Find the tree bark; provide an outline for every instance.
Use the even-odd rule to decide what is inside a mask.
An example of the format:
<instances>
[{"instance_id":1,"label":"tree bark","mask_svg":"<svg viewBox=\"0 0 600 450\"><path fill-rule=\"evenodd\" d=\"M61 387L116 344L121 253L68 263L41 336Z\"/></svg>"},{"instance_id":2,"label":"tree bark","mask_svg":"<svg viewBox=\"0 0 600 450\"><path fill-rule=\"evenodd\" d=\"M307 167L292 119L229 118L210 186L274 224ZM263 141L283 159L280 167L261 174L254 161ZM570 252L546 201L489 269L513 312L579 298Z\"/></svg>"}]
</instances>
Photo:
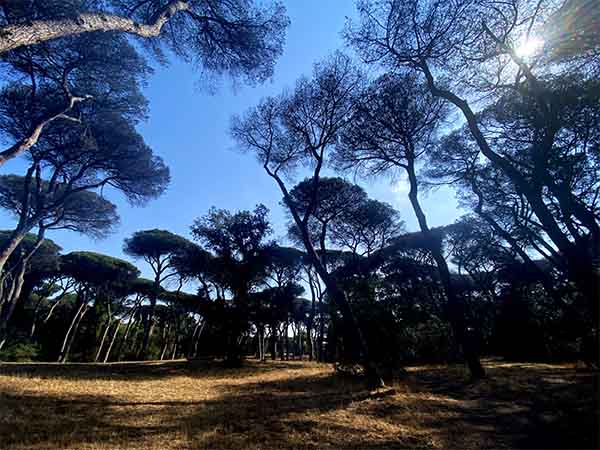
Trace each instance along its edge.
<instances>
[{"instance_id":1,"label":"tree bark","mask_svg":"<svg viewBox=\"0 0 600 450\"><path fill-rule=\"evenodd\" d=\"M4 268L9 258L14 252L26 235L26 230L18 228L13 231L7 243L5 243L0 253L0 274L4 273Z\"/></svg>"},{"instance_id":2,"label":"tree bark","mask_svg":"<svg viewBox=\"0 0 600 450\"><path fill-rule=\"evenodd\" d=\"M15 158L22 154L37 143L43 131L49 124L58 119L63 119L75 121L77 120L66 115L76 104L91 98L92 97L83 97L71 96L68 101L66 106L57 112L52 113L40 120L31 128L26 136L8 148L0 152L0 167L10 160ZM0 39L0 48L2 44L2 39ZM0 35L2 32L0 28Z\"/></svg>"},{"instance_id":3,"label":"tree bark","mask_svg":"<svg viewBox=\"0 0 600 450\"><path fill-rule=\"evenodd\" d=\"M145 24L136 22L130 18L104 13L81 13L76 16L50 20L35 20L22 24L13 24L0 27L0 54L24 46L28 46L63 37L98 31L108 32L113 31L122 32L146 38L156 37L160 35L163 27L172 16L180 12L189 10L190 6L187 1L171 1L154 16L149 23Z\"/></svg>"}]
</instances>

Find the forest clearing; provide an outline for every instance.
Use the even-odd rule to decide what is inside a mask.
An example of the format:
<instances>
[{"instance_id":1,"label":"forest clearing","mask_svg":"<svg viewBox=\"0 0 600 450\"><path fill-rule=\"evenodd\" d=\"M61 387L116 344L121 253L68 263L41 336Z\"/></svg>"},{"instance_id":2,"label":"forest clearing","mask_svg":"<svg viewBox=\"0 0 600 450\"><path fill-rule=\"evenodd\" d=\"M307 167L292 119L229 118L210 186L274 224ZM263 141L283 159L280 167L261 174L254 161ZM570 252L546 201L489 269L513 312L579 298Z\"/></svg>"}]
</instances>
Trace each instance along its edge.
<instances>
[{"instance_id":1,"label":"forest clearing","mask_svg":"<svg viewBox=\"0 0 600 450\"><path fill-rule=\"evenodd\" d=\"M489 377L477 383L468 383L464 366L415 366L407 368L409 376L393 383L393 390L367 391L362 382L336 374L330 365L303 361L260 362L250 359L243 368L229 369L184 361L96 364L0 364L0 449L185 449L208 448L241 449L302 448L562 448L597 448L597 376L568 365L513 363L487 359L483 361Z\"/></svg>"},{"instance_id":2,"label":"forest clearing","mask_svg":"<svg viewBox=\"0 0 600 450\"><path fill-rule=\"evenodd\" d=\"M0 0L0 450L385 449L587 449L600 447L600 0Z\"/></svg>"}]
</instances>

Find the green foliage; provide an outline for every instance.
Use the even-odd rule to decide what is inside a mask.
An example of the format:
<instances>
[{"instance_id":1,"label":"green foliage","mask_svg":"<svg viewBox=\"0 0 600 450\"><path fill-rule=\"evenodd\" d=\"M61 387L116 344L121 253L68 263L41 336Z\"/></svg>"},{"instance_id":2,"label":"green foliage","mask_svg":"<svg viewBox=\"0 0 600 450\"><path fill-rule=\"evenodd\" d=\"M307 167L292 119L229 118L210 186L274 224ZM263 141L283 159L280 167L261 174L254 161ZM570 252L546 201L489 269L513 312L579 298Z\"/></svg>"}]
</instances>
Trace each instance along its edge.
<instances>
[{"instance_id":1,"label":"green foliage","mask_svg":"<svg viewBox=\"0 0 600 450\"><path fill-rule=\"evenodd\" d=\"M126 254L136 258L142 258L146 257L153 258L159 258L185 252L190 247L194 244L182 237L165 230L154 229L135 232L131 238L126 238L123 250Z\"/></svg>"},{"instance_id":2,"label":"green foliage","mask_svg":"<svg viewBox=\"0 0 600 450\"><path fill-rule=\"evenodd\" d=\"M0 351L0 361L13 362L29 362L36 361L39 355L40 349L38 345L26 343L15 343L13 344L9 344Z\"/></svg>"},{"instance_id":3,"label":"green foliage","mask_svg":"<svg viewBox=\"0 0 600 450\"><path fill-rule=\"evenodd\" d=\"M140 273L138 269L129 262L116 258L93 252L80 251L70 253L61 257L61 269L64 274L73 278L79 282L97 286L115 284L120 284L129 281L133 281Z\"/></svg>"},{"instance_id":4,"label":"green foliage","mask_svg":"<svg viewBox=\"0 0 600 450\"><path fill-rule=\"evenodd\" d=\"M0 206L18 219L24 209L25 198L34 190L37 201L30 214L45 224L46 229L64 229L86 234L95 238L105 237L119 225L119 218L114 204L95 192L84 190L69 193L64 185L60 185L50 188L49 183L43 180L39 187L36 180L30 180L29 187L25 177L14 175L2 175L0 179ZM61 207L52 206L60 203Z\"/></svg>"}]
</instances>

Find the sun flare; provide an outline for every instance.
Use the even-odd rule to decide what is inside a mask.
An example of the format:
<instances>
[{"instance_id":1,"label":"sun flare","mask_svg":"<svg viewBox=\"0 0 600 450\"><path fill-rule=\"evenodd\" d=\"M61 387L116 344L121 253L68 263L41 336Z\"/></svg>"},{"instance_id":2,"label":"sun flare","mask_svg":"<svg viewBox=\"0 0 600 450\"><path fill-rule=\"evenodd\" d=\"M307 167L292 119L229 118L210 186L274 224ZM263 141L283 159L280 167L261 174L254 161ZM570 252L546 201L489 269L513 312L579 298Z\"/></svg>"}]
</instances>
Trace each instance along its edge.
<instances>
[{"instance_id":1,"label":"sun flare","mask_svg":"<svg viewBox=\"0 0 600 450\"><path fill-rule=\"evenodd\" d=\"M531 37L520 42L520 44L516 48L516 55L522 58L527 58L532 56L536 54L540 50L544 43L544 41L540 38L535 37Z\"/></svg>"}]
</instances>

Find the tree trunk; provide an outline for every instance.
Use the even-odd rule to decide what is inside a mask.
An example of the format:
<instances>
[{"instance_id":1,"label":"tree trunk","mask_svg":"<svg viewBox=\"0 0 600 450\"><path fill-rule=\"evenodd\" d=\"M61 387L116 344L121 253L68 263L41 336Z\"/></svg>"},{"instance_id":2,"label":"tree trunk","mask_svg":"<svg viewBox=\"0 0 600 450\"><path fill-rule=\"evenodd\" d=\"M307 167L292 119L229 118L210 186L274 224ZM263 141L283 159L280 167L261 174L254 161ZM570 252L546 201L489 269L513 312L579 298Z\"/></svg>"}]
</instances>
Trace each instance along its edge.
<instances>
[{"instance_id":1,"label":"tree trunk","mask_svg":"<svg viewBox=\"0 0 600 450\"><path fill-rule=\"evenodd\" d=\"M117 322L111 341L104 358L103 363L107 363L109 359L112 350L121 325L121 321L117 319Z\"/></svg>"},{"instance_id":2,"label":"tree trunk","mask_svg":"<svg viewBox=\"0 0 600 450\"><path fill-rule=\"evenodd\" d=\"M324 337L325 321L323 315L323 311L322 294L319 297L319 325L318 348L318 357L320 362L325 362L324 353Z\"/></svg>"},{"instance_id":3,"label":"tree trunk","mask_svg":"<svg viewBox=\"0 0 600 450\"><path fill-rule=\"evenodd\" d=\"M275 325L271 325L271 346L271 357L274 362L277 358L277 340L278 338L277 333L277 329Z\"/></svg>"},{"instance_id":4,"label":"tree trunk","mask_svg":"<svg viewBox=\"0 0 600 450\"><path fill-rule=\"evenodd\" d=\"M169 332L170 324L168 323L163 327L162 334L162 338L163 346L160 357L160 360L164 360L164 357L168 348L169 340Z\"/></svg>"},{"instance_id":5,"label":"tree trunk","mask_svg":"<svg viewBox=\"0 0 600 450\"><path fill-rule=\"evenodd\" d=\"M17 228L11 235L8 241L5 243L0 251L0 274L4 274L4 268L9 258L14 252L26 235L27 231L24 229Z\"/></svg>"},{"instance_id":6,"label":"tree trunk","mask_svg":"<svg viewBox=\"0 0 600 450\"><path fill-rule=\"evenodd\" d=\"M24 283L24 277L27 265L27 261L22 261L19 266L18 272L12 281L12 286L9 292L9 294L0 312L0 337L5 334L8 323L14 312L17 303L20 296L22 287Z\"/></svg>"},{"instance_id":7,"label":"tree trunk","mask_svg":"<svg viewBox=\"0 0 600 450\"><path fill-rule=\"evenodd\" d=\"M414 165L414 159L408 156L406 169L409 179L410 185L409 198L422 232L432 244L430 250L438 268L439 275L448 301L448 312L451 326L458 343L462 348L472 379L477 380L485 377L485 372L483 367L480 362L477 350L476 345L473 341L473 333L469 333L469 329L466 323L466 314L464 300L458 297L452 284L449 269L445 259L442 253L441 242L434 242L435 237L432 234L428 226L425 215L420 205L418 198L418 185Z\"/></svg>"},{"instance_id":8,"label":"tree trunk","mask_svg":"<svg viewBox=\"0 0 600 450\"><path fill-rule=\"evenodd\" d=\"M110 305L110 301L107 304L107 314L108 316L105 330L102 338L95 358L95 362L98 362L99 359L103 349L106 338L112 322L112 317Z\"/></svg>"},{"instance_id":9,"label":"tree trunk","mask_svg":"<svg viewBox=\"0 0 600 450\"><path fill-rule=\"evenodd\" d=\"M67 345L69 337L78 318L85 305L85 300L82 300L76 312L71 321L70 325L65 334L57 362L61 362L65 352ZM83 293L79 293L80 297L83 297Z\"/></svg>"},{"instance_id":10,"label":"tree trunk","mask_svg":"<svg viewBox=\"0 0 600 450\"><path fill-rule=\"evenodd\" d=\"M99 362L98 361L102 352L107 335L111 325L111 323L110 318L107 322L101 341L95 358L95 362Z\"/></svg>"},{"instance_id":11,"label":"tree trunk","mask_svg":"<svg viewBox=\"0 0 600 450\"><path fill-rule=\"evenodd\" d=\"M256 335L257 351L257 357L258 361L262 361L262 341L261 336L260 329L257 329Z\"/></svg>"},{"instance_id":12,"label":"tree trunk","mask_svg":"<svg viewBox=\"0 0 600 450\"><path fill-rule=\"evenodd\" d=\"M173 351L171 356L171 360L175 360L177 353L179 338L178 334L176 333L174 337L173 346Z\"/></svg>"},{"instance_id":13,"label":"tree trunk","mask_svg":"<svg viewBox=\"0 0 600 450\"><path fill-rule=\"evenodd\" d=\"M154 313L156 306L157 301L157 297L154 293L151 299L150 297L150 306L148 310L144 316L143 323L144 327L141 347L138 354L138 360L145 360L147 355L151 332L151 328L153 324L153 319Z\"/></svg>"},{"instance_id":14,"label":"tree trunk","mask_svg":"<svg viewBox=\"0 0 600 450\"><path fill-rule=\"evenodd\" d=\"M289 345L289 322L286 318L285 327L285 360L288 361L290 352Z\"/></svg>"},{"instance_id":15,"label":"tree trunk","mask_svg":"<svg viewBox=\"0 0 600 450\"><path fill-rule=\"evenodd\" d=\"M193 356L196 357L197 357L198 353L198 348L200 339L204 328L206 323L206 320L203 320L199 331L196 337L194 344L194 351Z\"/></svg>"},{"instance_id":16,"label":"tree trunk","mask_svg":"<svg viewBox=\"0 0 600 450\"><path fill-rule=\"evenodd\" d=\"M120 342L119 345L117 352L117 360L121 362L123 350L128 338L131 329L135 323L136 321L132 314L132 316L126 326L126 328L123 337Z\"/></svg>"},{"instance_id":17,"label":"tree trunk","mask_svg":"<svg viewBox=\"0 0 600 450\"><path fill-rule=\"evenodd\" d=\"M22 23L0 26L0 54L24 46L30 46L58 38L92 32L123 32L145 38L150 38L159 36L163 27L169 20L173 16L180 12L189 10L190 6L188 2L183 0L173 0L156 13L150 23L138 23L129 18L101 12L94 12L80 13L73 17L68 17L46 20L34 20Z\"/></svg>"},{"instance_id":18,"label":"tree trunk","mask_svg":"<svg viewBox=\"0 0 600 450\"><path fill-rule=\"evenodd\" d=\"M73 328L67 343L66 347L59 358L59 362L63 363L67 362L70 351L80 324L83 317L87 311L87 304L83 304L83 310L79 314L79 316Z\"/></svg>"}]
</instances>

